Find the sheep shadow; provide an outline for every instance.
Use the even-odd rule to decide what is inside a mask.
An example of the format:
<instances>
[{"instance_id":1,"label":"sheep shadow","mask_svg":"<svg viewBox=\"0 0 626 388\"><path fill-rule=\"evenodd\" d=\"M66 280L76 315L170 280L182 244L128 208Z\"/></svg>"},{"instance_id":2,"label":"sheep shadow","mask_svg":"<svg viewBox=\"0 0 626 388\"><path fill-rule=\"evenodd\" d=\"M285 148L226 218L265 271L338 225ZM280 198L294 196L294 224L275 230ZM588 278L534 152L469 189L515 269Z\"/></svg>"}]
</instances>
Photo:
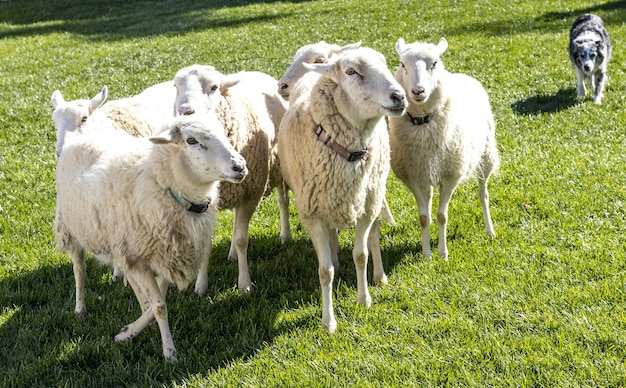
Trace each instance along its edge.
<instances>
[{"instance_id":1,"label":"sheep shadow","mask_svg":"<svg viewBox=\"0 0 626 388\"><path fill-rule=\"evenodd\" d=\"M582 100L578 99L574 88L564 88L559 90L556 94L549 94L537 95L521 100L515 102L510 106L517 115L526 115L550 113L556 113L574 106L581 103Z\"/></svg>"},{"instance_id":2,"label":"sheep shadow","mask_svg":"<svg viewBox=\"0 0 626 388\"><path fill-rule=\"evenodd\" d=\"M215 245L209 267L209 288L206 295L199 297L193 291L193 285L182 292L170 287L167 298L170 326L179 354L179 364L171 365L162 359L158 326L152 325L131 341L116 343L113 339L121 327L138 318L140 311L131 289L120 282L110 283L110 267L99 264L94 258L88 259L86 291L88 313L79 317L74 314L74 283L71 263L57 266L46 266L20 276L0 279L0 305L4 308L0 325L0 357L3 361L1 382L7 385L65 385L69 382L79 385L143 385L147 381L180 382L192 375L209 373L238 360L246 360L271 344L278 335L298 329L320 330L321 300L315 252L307 235L280 246L276 236L266 237L251 236L249 252L251 275L257 286L250 294L242 295L237 290L237 263L227 260L229 239ZM357 285L351 257L351 247L342 247L337 281ZM301 309L306 304L316 305L314 309Z\"/></svg>"}]
</instances>

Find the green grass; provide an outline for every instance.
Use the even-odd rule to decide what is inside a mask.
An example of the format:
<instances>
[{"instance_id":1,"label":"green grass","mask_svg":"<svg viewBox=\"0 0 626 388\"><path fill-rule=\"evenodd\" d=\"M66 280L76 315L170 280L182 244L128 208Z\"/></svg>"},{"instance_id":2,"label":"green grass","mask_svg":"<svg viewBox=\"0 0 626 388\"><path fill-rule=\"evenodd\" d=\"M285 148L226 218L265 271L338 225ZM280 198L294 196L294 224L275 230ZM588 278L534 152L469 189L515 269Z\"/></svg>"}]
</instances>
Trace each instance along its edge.
<instances>
[{"instance_id":1,"label":"green grass","mask_svg":"<svg viewBox=\"0 0 626 388\"><path fill-rule=\"evenodd\" d=\"M626 39L626 1L601 1L341 1L139 1L0 1L0 338L0 386L365 386L626 386L626 305L624 236L626 192L626 166L625 56L620 43ZM163 361L157 327L149 327L130 343L114 343L113 337L123 325L137 318L139 309L130 289L110 282L110 270L91 259L88 263L87 296L88 316L74 316L74 285L70 258L55 251L52 227L55 207L54 158L55 133L51 120L50 94L59 88L67 99L92 97L106 84L113 99L135 94L148 86L172 78L177 69L193 63L212 64L225 73L254 69L280 78L299 46L321 40L344 44L360 40L386 55L391 70L399 63L393 46L397 38L435 42L444 35L451 44L443 59L449 70L471 74L482 82L491 96L502 166L489 184L497 239L486 238L474 181L469 181L456 191L450 206L449 259L422 258L416 204L409 192L393 175L388 182L388 199L398 225L382 227L383 260L391 283L384 287L370 287L374 303L368 311L356 304L356 280L351 255L351 230L341 234L340 268L334 288L338 332L331 336L320 328L321 300L314 250L292 207L293 242L283 246L278 243L278 211L274 195L264 202L251 221L250 273L258 286L250 296L236 292L237 265L226 260L233 214L221 212L209 274L209 292L200 299L190 290L169 292L170 322L180 361L176 366ZM567 56L567 33L574 18L585 11L602 15L614 41L614 57L609 69L610 81L602 107L574 97L575 77ZM430 233L436 247L435 226Z\"/></svg>"}]
</instances>

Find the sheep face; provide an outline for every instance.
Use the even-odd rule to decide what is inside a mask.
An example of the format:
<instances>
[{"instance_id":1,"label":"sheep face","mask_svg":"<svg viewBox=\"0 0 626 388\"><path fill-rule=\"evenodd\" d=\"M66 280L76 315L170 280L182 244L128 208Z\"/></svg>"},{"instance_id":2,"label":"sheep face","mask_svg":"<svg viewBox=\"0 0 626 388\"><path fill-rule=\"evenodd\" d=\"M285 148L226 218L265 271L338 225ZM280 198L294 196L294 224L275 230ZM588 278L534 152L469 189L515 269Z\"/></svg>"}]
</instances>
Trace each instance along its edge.
<instances>
[{"instance_id":1,"label":"sheep face","mask_svg":"<svg viewBox=\"0 0 626 388\"><path fill-rule=\"evenodd\" d=\"M341 114L358 122L364 122L384 115L395 116L402 116L408 106L403 88L395 79L387 67L384 56L375 50L368 48L359 48L334 59L327 64L303 64L306 68L318 72L325 78L336 84L343 92L343 99L335 99Z\"/></svg>"},{"instance_id":2,"label":"sheep face","mask_svg":"<svg viewBox=\"0 0 626 388\"><path fill-rule=\"evenodd\" d=\"M103 104L107 97L108 90L105 85L100 92L90 100L86 100L82 99L70 101L65 101L60 91L56 90L52 95L51 100L54 110L52 116L52 120L55 126L57 139L56 148L56 157L58 158L64 145L65 133L77 130L97 108Z\"/></svg>"},{"instance_id":3,"label":"sheep face","mask_svg":"<svg viewBox=\"0 0 626 388\"><path fill-rule=\"evenodd\" d=\"M322 40L320 42L303 46L296 53L293 61L278 83L278 92L285 100L289 100L289 96L294 85L308 70L303 65L303 63L316 64L321 64L328 63L329 59L334 55L338 55L361 46L361 41L343 46L328 44Z\"/></svg>"},{"instance_id":4,"label":"sheep face","mask_svg":"<svg viewBox=\"0 0 626 388\"><path fill-rule=\"evenodd\" d=\"M226 137L222 124L214 116L208 116L193 120L185 118L177 119L168 129L156 136L150 138L150 141L156 144L172 145L185 155L186 170L193 182L210 183L219 180L223 180L239 184L246 176L248 171L244 158L235 150Z\"/></svg>"},{"instance_id":5,"label":"sheep face","mask_svg":"<svg viewBox=\"0 0 626 388\"><path fill-rule=\"evenodd\" d=\"M180 115L189 115L199 112L215 111L218 105L220 97L227 90L238 83L243 77L244 72L228 75L224 75L211 66L193 65L177 71L174 80L177 91L175 102L175 112Z\"/></svg>"},{"instance_id":6,"label":"sheep face","mask_svg":"<svg viewBox=\"0 0 626 388\"><path fill-rule=\"evenodd\" d=\"M444 67L440 57L447 48L448 45L446 39L442 37L437 45L420 43L407 44L401 37L396 43L396 50L400 57L400 64L396 72L396 78L402 85L406 91L409 99L415 103L425 103L434 91L438 88L440 76L444 70Z\"/></svg>"}]
</instances>

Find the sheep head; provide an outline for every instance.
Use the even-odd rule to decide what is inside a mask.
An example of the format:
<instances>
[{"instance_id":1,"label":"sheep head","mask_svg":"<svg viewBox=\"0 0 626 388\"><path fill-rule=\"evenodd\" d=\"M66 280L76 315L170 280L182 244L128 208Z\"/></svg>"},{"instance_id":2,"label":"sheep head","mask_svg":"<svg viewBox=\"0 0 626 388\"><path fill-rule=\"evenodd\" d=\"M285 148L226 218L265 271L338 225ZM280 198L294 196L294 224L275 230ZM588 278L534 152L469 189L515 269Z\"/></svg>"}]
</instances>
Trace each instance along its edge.
<instances>
[{"instance_id":1,"label":"sheep head","mask_svg":"<svg viewBox=\"0 0 626 388\"><path fill-rule=\"evenodd\" d=\"M321 82L331 82L337 86L337 93L342 94L334 98L340 114L354 122L361 122L380 117L384 115L397 116L403 115L407 107L405 93L401 85L395 80L387 67L384 55L370 48L360 48L348 52L334 58L328 64L303 64L306 69L322 74Z\"/></svg>"},{"instance_id":2,"label":"sheep head","mask_svg":"<svg viewBox=\"0 0 626 388\"><path fill-rule=\"evenodd\" d=\"M198 114L189 117L185 116L175 119L166 130L150 138L151 142L158 145L170 145L177 150L171 161L181 167L176 169L182 182L210 183L219 180L224 180L235 183L241 182L246 176L248 172L245 160L233 147L226 136L222 125L214 115L206 115Z\"/></svg>"},{"instance_id":3,"label":"sheep head","mask_svg":"<svg viewBox=\"0 0 626 388\"><path fill-rule=\"evenodd\" d=\"M95 96L91 100L81 99L70 101L66 101L59 90L55 90L51 97L51 101L54 108L52 115L52 120L56 129L57 144L56 145L56 157L58 158L64 144L65 133L77 130L93 113L96 109L102 105L106 99L108 94L108 89L105 85L102 90Z\"/></svg>"},{"instance_id":4,"label":"sheep head","mask_svg":"<svg viewBox=\"0 0 626 388\"><path fill-rule=\"evenodd\" d=\"M395 45L396 50L400 57L400 64L396 72L396 79L401 83L405 90L409 99L415 103L423 103L427 101L433 92L438 88L440 78L445 71L443 63L440 58L447 48L448 44L445 38L442 38L437 45L417 42L410 44L406 44L403 38L399 38Z\"/></svg>"},{"instance_id":5,"label":"sheep head","mask_svg":"<svg viewBox=\"0 0 626 388\"><path fill-rule=\"evenodd\" d=\"M278 83L278 92L285 100L289 100L289 96L294 84L298 82L303 76L308 71L303 65L304 63L313 64L327 63L333 55L340 55L350 50L356 49L360 47L361 41L347 45L341 46L320 41L320 42L303 46L296 52L292 63L280 79Z\"/></svg>"},{"instance_id":6,"label":"sheep head","mask_svg":"<svg viewBox=\"0 0 626 388\"><path fill-rule=\"evenodd\" d=\"M189 115L197 112L202 113L202 112L215 111L218 106L221 95L227 93L228 89L240 82L245 73L243 72L227 75L221 73L211 66L193 65L177 71L174 80L177 91L175 103L175 112L180 115Z\"/></svg>"}]
</instances>

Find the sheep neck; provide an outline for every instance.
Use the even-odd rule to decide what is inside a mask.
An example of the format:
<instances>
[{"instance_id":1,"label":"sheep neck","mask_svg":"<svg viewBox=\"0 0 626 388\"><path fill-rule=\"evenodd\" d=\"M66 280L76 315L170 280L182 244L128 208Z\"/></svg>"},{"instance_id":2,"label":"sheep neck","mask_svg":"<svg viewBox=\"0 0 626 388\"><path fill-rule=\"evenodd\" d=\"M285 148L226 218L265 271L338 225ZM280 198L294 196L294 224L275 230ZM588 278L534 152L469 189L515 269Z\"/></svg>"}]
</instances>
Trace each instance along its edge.
<instances>
[{"instance_id":1,"label":"sheep neck","mask_svg":"<svg viewBox=\"0 0 626 388\"><path fill-rule=\"evenodd\" d=\"M430 115L420 116L412 116L407 110L407 116L413 125L418 126L423 125L429 123L430 119Z\"/></svg>"},{"instance_id":2,"label":"sheep neck","mask_svg":"<svg viewBox=\"0 0 626 388\"><path fill-rule=\"evenodd\" d=\"M344 158L350 162L353 162L361 160L367 160L368 151L367 147L361 150L355 151L350 151L346 148L335 142L332 138L323 128L321 124L315 129L315 133L320 141L328 147Z\"/></svg>"},{"instance_id":3,"label":"sheep neck","mask_svg":"<svg viewBox=\"0 0 626 388\"><path fill-rule=\"evenodd\" d=\"M180 193L170 190L173 196L180 205L184 207L188 211L196 213L202 213L206 212L209 207L211 203L211 197L203 203L199 204L193 203L183 197Z\"/></svg>"}]
</instances>

